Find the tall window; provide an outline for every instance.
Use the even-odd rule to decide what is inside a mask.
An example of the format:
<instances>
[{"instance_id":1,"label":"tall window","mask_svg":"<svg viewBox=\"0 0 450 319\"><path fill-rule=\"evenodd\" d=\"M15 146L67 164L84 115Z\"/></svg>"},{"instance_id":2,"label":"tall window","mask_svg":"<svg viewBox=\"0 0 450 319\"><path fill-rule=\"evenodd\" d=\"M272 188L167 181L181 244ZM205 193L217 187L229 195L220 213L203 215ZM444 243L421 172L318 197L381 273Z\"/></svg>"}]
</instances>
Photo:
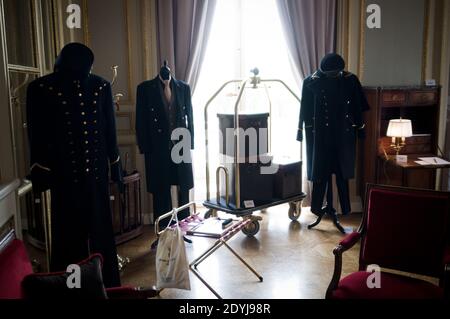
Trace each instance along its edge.
<instances>
[{"instance_id":1,"label":"tall window","mask_svg":"<svg viewBox=\"0 0 450 319\"><path fill-rule=\"evenodd\" d=\"M193 98L196 126L196 149L194 153L195 189L195 198L199 203L206 198L205 162L204 107L213 94L227 81L237 79L245 79L251 76L250 70L256 67L260 70L260 76L264 79L279 79L285 82L296 94L300 96L300 90L294 78L294 74L289 60L288 51L277 9L276 0L219 0L217 6L207 50L198 84ZM272 103L272 153L280 156L299 157L300 151L300 146L295 140L297 131L299 108L299 103L288 91L278 84L271 84L267 90L263 88L252 90L246 90L241 109L245 113L263 113L269 111L269 102L267 91ZM211 196L215 198L215 169L218 165L219 158L218 153L219 138L217 112L224 113L233 113L239 85L228 86L210 107L209 127L211 178Z\"/></svg>"}]
</instances>

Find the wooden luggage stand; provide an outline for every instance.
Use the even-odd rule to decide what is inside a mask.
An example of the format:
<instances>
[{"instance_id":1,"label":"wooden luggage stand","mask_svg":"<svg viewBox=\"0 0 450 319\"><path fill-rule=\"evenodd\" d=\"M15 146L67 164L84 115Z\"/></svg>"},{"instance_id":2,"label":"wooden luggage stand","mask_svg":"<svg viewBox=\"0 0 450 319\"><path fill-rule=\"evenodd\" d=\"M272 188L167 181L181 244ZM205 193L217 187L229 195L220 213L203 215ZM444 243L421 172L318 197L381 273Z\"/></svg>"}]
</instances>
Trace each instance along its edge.
<instances>
[{"instance_id":1,"label":"wooden luggage stand","mask_svg":"<svg viewBox=\"0 0 450 319\"><path fill-rule=\"evenodd\" d=\"M205 236L192 230L193 227L187 225L196 223L200 224L203 220L196 211L195 203L190 203L178 208L159 217L155 222L155 233L159 236L164 230L159 230L159 221L166 219L171 218L174 213L177 214L189 208L193 207L194 213L187 218L179 222L179 225L183 232L192 231L188 234L192 236L214 238L215 240L213 244L202 254L191 262L189 266L190 270L218 299L223 299L208 283L202 276L198 270L198 266L214 253L222 246L226 247L238 259L263 283L263 277L255 270L233 249L226 243L243 229L249 225L252 221L249 219L240 219L234 222L234 224L216 236Z\"/></svg>"}]
</instances>

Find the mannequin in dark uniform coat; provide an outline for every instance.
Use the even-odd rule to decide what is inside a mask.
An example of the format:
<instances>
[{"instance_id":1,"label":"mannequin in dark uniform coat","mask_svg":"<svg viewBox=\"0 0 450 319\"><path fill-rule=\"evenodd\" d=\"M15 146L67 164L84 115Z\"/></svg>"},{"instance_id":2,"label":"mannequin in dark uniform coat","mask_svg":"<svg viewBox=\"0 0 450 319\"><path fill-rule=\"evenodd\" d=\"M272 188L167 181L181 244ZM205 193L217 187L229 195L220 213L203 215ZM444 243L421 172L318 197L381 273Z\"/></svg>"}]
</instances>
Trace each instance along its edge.
<instances>
[{"instance_id":1,"label":"mannequin in dark uniform coat","mask_svg":"<svg viewBox=\"0 0 450 319\"><path fill-rule=\"evenodd\" d=\"M313 184L311 211L318 216L318 221L309 227L315 227L326 213L331 216L335 225L341 232L345 232L338 220L336 211L333 207L332 175L336 175L336 182L343 215L351 213L349 186L349 180L354 178L356 150L356 139L364 137L363 111L367 111L369 107L358 78L354 75L344 71L345 62L338 54L329 54L322 60L320 69L304 81L298 134L297 139L301 142L305 134L307 147L307 172L308 178ZM327 205L322 208L326 192L327 194Z\"/></svg>"},{"instance_id":2,"label":"mannequin in dark uniform coat","mask_svg":"<svg viewBox=\"0 0 450 319\"><path fill-rule=\"evenodd\" d=\"M160 74L152 80L144 82L137 87L137 117L136 122L137 140L141 154L145 154L145 162L147 181L147 191L153 195L153 210L155 219L172 210L171 188L175 185L178 189L178 207L189 203L189 190L193 188L192 160L175 164L171 157L172 148L179 141L172 141L171 136L174 129L181 128L187 129L190 135L189 145L194 149L194 124L192 108L190 87L185 83L174 78L170 73L170 69L166 65L161 68ZM166 100L166 85L170 86L171 101ZM190 211L187 210L178 215L180 219L187 217ZM190 158L190 149L188 154L184 154ZM165 226L164 220L160 226Z\"/></svg>"},{"instance_id":3,"label":"mannequin in dark uniform coat","mask_svg":"<svg viewBox=\"0 0 450 319\"><path fill-rule=\"evenodd\" d=\"M51 189L51 235L52 239L51 264L51 271L65 271L68 265L80 262L93 253L100 253L103 257L103 278L106 287L120 287L117 256L112 224L109 189L109 170L114 181L121 182L121 166L117 142L113 100L110 82L90 73L94 60L94 55L90 49L81 44L73 43L64 47L56 62L54 73L35 80L28 86L27 101L27 119L31 158L31 178L34 190L38 192Z\"/></svg>"}]
</instances>

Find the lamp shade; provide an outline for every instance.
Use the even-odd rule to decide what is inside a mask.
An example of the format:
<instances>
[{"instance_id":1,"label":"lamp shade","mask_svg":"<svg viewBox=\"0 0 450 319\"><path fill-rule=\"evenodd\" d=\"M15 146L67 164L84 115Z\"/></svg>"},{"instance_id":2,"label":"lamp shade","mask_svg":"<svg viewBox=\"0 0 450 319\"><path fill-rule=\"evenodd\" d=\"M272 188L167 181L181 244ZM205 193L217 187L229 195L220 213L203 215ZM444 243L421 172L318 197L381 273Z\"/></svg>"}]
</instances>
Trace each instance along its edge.
<instances>
[{"instance_id":1,"label":"lamp shade","mask_svg":"<svg viewBox=\"0 0 450 319\"><path fill-rule=\"evenodd\" d=\"M413 134L412 128L412 124L411 120L400 119L396 119L394 120L390 120L388 129L387 134L388 137L392 137L401 138L411 137Z\"/></svg>"}]
</instances>

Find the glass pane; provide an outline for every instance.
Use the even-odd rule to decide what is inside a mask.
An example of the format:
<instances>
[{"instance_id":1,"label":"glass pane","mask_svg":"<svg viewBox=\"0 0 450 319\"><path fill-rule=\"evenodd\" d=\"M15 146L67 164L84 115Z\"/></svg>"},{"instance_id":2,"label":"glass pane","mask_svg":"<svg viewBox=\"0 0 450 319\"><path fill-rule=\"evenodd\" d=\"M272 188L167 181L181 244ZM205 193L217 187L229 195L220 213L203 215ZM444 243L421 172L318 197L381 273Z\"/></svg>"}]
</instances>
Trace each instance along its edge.
<instances>
[{"instance_id":1,"label":"glass pane","mask_svg":"<svg viewBox=\"0 0 450 319\"><path fill-rule=\"evenodd\" d=\"M9 63L19 65L33 67L37 67L35 44L34 20L32 4L32 0L4 0L5 16L6 32L8 53Z\"/></svg>"},{"instance_id":2,"label":"glass pane","mask_svg":"<svg viewBox=\"0 0 450 319\"><path fill-rule=\"evenodd\" d=\"M26 117L26 95L28 84L38 77L34 74L20 73L14 72L10 72L11 96L13 114L14 118L13 120L14 126L15 142L17 150L17 158L19 174L19 178L25 178L29 171L30 164L29 161L29 150L27 134Z\"/></svg>"}]
</instances>

